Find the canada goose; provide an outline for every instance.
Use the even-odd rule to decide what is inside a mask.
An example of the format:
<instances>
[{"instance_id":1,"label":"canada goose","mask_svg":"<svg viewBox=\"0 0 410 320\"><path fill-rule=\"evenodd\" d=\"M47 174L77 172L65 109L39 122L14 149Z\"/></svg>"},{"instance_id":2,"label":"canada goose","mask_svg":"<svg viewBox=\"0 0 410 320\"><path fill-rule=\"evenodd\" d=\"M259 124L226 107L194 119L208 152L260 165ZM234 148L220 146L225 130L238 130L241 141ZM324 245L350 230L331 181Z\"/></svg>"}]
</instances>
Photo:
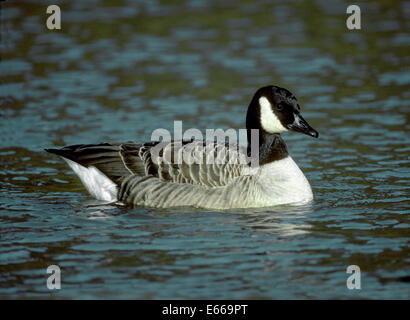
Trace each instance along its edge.
<instances>
[{"instance_id":1,"label":"canada goose","mask_svg":"<svg viewBox=\"0 0 410 320\"><path fill-rule=\"evenodd\" d=\"M109 143L67 146L61 149L46 149L46 151L62 156L78 176L91 195L100 200L115 201L133 205L165 208L179 206L191 206L215 209L262 207L293 203L306 203L314 198L309 182L288 153L286 145L279 133L290 130L300 132L317 138L319 134L303 118L300 113L300 107L294 95L286 89L275 86L267 86L258 89L249 105L246 117L246 126L248 137L248 150L238 152L249 155L252 128L258 130L258 149L259 165L253 167L248 163L195 163L187 163L179 158L179 163L159 162L152 155L153 149L159 146L159 142L139 143ZM187 145L205 146L205 141L179 141L183 152L187 151ZM172 152L177 141L162 142L166 150ZM227 149L225 145L214 143L214 148L219 147L224 153ZM159 154L164 155L167 151L161 150Z\"/></svg>"}]
</instances>

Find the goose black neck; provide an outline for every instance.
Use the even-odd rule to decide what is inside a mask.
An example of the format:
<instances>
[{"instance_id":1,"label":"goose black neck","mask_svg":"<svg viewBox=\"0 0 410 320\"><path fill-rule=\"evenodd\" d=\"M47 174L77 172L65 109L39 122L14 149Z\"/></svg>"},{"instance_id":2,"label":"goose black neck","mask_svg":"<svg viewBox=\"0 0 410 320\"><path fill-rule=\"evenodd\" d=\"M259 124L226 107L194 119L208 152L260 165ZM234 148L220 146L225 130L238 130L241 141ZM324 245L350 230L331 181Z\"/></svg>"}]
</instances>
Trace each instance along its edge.
<instances>
[{"instance_id":1,"label":"goose black neck","mask_svg":"<svg viewBox=\"0 0 410 320\"><path fill-rule=\"evenodd\" d=\"M259 133L258 136L259 161L259 165L263 165L270 162L280 160L285 158L289 155L287 149L286 145L284 141L279 134L272 134L267 132L261 127L260 122L260 111L258 105L257 99L254 97L249 106L246 119L247 137L248 142L247 149L247 153L249 158L252 154L252 144L251 146L252 138L252 129L257 129Z\"/></svg>"}]
</instances>

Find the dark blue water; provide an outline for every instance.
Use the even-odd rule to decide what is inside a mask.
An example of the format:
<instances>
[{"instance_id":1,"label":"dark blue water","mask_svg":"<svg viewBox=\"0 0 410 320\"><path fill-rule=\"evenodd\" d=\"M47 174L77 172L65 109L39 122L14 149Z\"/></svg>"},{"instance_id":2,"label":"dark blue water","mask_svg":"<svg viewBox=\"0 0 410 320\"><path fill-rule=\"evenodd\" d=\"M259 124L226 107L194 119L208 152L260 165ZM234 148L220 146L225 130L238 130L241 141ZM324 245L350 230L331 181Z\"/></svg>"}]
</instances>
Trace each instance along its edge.
<instances>
[{"instance_id":1,"label":"dark blue water","mask_svg":"<svg viewBox=\"0 0 410 320\"><path fill-rule=\"evenodd\" d=\"M102 298L189 298L404 299L410 298L409 206L410 96L409 49L410 4L404 1L388 2L367 1L361 4L362 29L351 31L346 28L346 8L350 3L342 1L182 1L169 3L156 1L60 1L63 29L52 31L45 27L47 1L1 2L0 126L0 298L52 298L75 299ZM304 117L321 134L318 140L294 133L283 135L292 156L305 173L313 188L315 199L312 204L300 207L283 206L274 208L212 212L190 209L159 210L120 208L93 200L63 161L43 151L47 147L108 141L149 141L153 130L163 128L173 131L173 120L183 120L183 128L244 128L246 108L255 90L267 84L274 84L290 89L299 100ZM349 290L346 286L348 265L358 265L361 271L361 290ZM61 290L49 290L46 284L50 264L61 267Z\"/></svg>"}]
</instances>

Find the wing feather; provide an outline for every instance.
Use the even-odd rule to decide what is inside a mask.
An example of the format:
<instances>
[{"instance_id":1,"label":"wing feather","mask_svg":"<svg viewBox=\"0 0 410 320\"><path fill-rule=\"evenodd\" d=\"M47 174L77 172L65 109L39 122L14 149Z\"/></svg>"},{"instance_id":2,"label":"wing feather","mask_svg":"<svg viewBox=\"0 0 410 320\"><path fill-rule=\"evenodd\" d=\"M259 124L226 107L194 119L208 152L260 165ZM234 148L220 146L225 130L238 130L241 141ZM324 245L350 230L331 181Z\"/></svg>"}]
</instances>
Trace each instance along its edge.
<instances>
[{"instance_id":1,"label":"wing feather","mask_svg":"<svg viewBox=\"0 0 410 320\"><path fill-rule=\"evenodd\" d=\"M207 188L212 188L229 184L236 178L243 174L243 169L249 164L239 161L232 161L232 157L244 157L244 155L228 146L212 142L212 143L200 141L172 141L163 143L162 148L154 150L160 144L144 144L130 143L121 145L120 150L121 157L126 167L134 174L138 176L151 175L165 181L183 184L193 184L203 186ZM213 160L213 163L206 163Z\"/></svg>"}]
</instances>

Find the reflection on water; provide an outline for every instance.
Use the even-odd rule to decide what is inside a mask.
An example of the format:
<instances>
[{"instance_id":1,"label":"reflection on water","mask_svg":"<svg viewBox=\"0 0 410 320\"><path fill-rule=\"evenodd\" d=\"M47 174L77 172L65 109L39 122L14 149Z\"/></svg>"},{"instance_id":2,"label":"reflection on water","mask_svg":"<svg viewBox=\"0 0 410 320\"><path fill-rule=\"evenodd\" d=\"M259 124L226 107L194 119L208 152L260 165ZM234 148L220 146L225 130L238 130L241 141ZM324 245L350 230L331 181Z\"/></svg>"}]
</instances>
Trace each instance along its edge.
<instances>
[{"instance_id":1,"label":"reflection on water","mask_svg":"<svg viewBox=\"0 0 410 320\"><path fill-rule=\"evenodd\" d=\"M45 29L46 1L1 2L0 81L0 229L0 298L305 298L409 299L409 205L408 188L410 85L408 48L410 5L406 1L386 2L371 1L361 4L362 30L349 31L345 28L347 1L218 1L181 1L174 3L155 1L61 1L62 28L59 32ZM131 209L92 200L64 162L41 151L46 147L105 141L149 140L154 128L173 130L173 120L183 120L183 128L243 128L246 108L255 89L268 84L275 84L287 88L297 96L305 117L321 134L319 141L297 134L284 134L289 150L310 181L315 195L314 203L301 207L289 206L219 212L188 208L176 208L171 210ZM62 268L62 290L50 293L45 284L45 269L53 263ZM355 264L361 267L363 288L354 292L346 288L346 267Z\"/></svg>"},{"instance_id":2,"label":"reflection on water","mask_svg":"<svg viewBox=\"0 0 410 320\"><path fill-rule=\"evenodd\" d=\"M307 204L303 205L285 205L268 208L261 208L236 210L236 213L241 214L241 219L240 219L244 226L249 227L253 229L267 234L281 236L294 236L309 233L310 225L306 223L307 216L313 212L313 208L311 204Z\"/></svg>"}]
</instances>

